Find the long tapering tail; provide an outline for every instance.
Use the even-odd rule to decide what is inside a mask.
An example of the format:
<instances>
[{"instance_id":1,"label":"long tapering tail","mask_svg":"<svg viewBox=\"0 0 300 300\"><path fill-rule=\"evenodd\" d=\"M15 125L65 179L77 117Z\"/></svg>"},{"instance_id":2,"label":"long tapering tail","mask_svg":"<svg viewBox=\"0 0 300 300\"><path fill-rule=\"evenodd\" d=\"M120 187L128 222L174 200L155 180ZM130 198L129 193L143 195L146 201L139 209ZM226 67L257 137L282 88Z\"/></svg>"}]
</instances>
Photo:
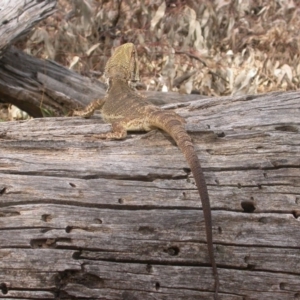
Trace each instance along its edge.
<instances>
[{"instance_id":1,"label":"long tapering tail","mask_svg":"<svg viewBox=\"0 0 300 300\"><path fill-rule=\"evenodd\" d=\"M151 125L159 128L165 131L173 138L177 145L184 155L190 167L194 177L201 200L204 217L205 221L207 244L210 260L212 267L215 280L215 299L218 299L219 282L217 266L215 261L213 244L212 231L212 220L209 196L208 194L207 187L202 169L199 160L195 151L194 146L190 137L187 133L184 127L184 121L181 117L176 114L172 112L162 114L158 112L153 112L151 119Z\"/></svg>"}]
</instances>

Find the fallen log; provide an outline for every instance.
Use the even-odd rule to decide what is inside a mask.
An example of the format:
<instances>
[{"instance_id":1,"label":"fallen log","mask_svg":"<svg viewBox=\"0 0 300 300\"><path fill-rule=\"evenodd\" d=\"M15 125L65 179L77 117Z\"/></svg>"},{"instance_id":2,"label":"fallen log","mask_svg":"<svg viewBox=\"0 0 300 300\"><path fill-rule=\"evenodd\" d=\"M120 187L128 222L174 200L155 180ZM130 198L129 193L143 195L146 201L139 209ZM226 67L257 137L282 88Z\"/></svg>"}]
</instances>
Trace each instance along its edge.
<instances>
[{"instance_id":1,"label":"fallen log","mask_svg":"<svg viewBox=\"0 0 300 300\"><path fill-rule=\"evenodd\" d=\"M24 121L0 123L0 139L1 147L0 164L1 240L0 285L3 298L34 299L81 298L92 299L212 299L214 283L206 247L204 221L197 191L183 156L169 137L156 130L147 134L133 133L124 141L102 141L93 136L109 130L110 126L102 123L100 118L83 119L77 118L47 118ZM213 212L213 232L220 277L220 299L297 299L300 294L300 253L299 207L300 201L299 91L254 96L211 98L182 104L175 110L187 120L187 130L192 136L205 173Z\"/></svg>"},{"instance_id":2,"label":"fallen log","mask_svg":"<svg viewBox=\"0 0 300 300\"><path fill-rule=\"evenodd\" d=\"M93 100L99 98L103 97L106 91L106 85L95 79L87 78L52 61L48 60L41 60L26 54L12 46L5 53L0 61L0 102L4 103L8 102L18 107L34 117L51 116L63 116L67 114L72 110L83 107ZM143 92L151 102L157 105L195 100L202 97L198 95L184 95L176 93L166 93L150 91L148 92Z\"/></svg>"},{"instance_id":3,"label":"fallen log","mask_svg":"<svg viewBox=\"0 0 300 300\"><path fill-rule=\"evenodd\" d=\"M43 19L47 18L50 15L55 11L56 4L56 0L43 0L35 1L13 0L15 1L7 0L2 0L0 4L0 48L0 59L7 48L8 47L28 34L35 25Z\"/></svg>"}]
</instances>

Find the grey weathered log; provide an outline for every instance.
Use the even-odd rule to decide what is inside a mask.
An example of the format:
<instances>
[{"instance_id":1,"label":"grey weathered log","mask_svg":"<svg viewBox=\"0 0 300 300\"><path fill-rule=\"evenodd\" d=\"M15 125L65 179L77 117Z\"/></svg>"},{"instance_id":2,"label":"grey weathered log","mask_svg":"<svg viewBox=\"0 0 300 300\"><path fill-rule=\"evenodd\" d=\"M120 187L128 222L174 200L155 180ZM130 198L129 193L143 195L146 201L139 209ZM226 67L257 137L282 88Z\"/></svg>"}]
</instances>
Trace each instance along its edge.
<instances>
[{"instance_id":1,"label":"grey weathered log","mask_svg":"<svg viewBox=\"0 0 300 300\"><path fill-rule=\"evenodd\" d=\"M11 45L18 40L27 35L34 26L43 19L47 18L50 15L55 11L56 4L56 0L41 0L37 1L11 0L1 0L0 5L0 58L1 58L7 47Z\"/></svg>"},{"instance_id":2,"label":"grey weathered log","mask_svg":"<svg viewBox=\"0 0 300 300\"><path fill-rule=\"evenodd\" d=\"M97 117L87 119L73 118L47 118L16 122L0 123L0 204L0 258L0 287L3 297L14 297L20 299L69 299L73 297L90 299L212 299L214 282L206 248L204 223L199 197L185 160L170 138L157 130L147 134L133 133L124 141L102 141L93 136L111 129ZM178 105L177 112L186 118L188 131L192 136L207 179L213 214L213 232L219 269L221 299L298 299L300 295L300 132L300 92L289 92L255 96L212 98Z\"/></svg>"}]
</instances>

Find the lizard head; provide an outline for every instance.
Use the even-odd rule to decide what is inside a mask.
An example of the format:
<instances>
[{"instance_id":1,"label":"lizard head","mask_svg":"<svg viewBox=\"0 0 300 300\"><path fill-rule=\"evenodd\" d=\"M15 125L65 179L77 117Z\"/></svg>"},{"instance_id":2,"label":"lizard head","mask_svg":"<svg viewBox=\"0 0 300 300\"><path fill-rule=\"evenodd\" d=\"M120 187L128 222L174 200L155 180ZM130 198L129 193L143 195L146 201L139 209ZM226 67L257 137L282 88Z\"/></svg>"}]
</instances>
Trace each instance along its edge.
<instances>
[{"instance_id":1,"label":"lizard head","mask_svg":"<svg viewBox=\"0 0 300 300\"><path fill-rule=\"evenodd\" d=\"M131 43L126 43L116 48L113 54L110 58L106 64L105 69L105 75L108 79L115 78L123 79L127 81L132 81L134 82L139 80L139 71L137 61L137 56L136 47Z\"/></svg>"}]
</instances>

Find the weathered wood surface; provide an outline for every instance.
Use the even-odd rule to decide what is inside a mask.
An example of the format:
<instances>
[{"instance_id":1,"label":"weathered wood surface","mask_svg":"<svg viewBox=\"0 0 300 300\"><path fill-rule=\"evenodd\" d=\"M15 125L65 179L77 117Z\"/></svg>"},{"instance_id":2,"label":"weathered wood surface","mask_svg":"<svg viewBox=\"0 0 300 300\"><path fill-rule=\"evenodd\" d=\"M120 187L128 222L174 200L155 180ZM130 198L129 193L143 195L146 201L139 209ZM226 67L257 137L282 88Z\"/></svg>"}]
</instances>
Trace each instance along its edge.
<instances>
[{"instance_id":1,"label":"weathered wood surface","mask_svg":"<svg viewBox=\"0 0 300 300\"><path fill-rule=\"evenodd\" d=\"M0 297L14 297L20 299L139 299L212 299L214 282L206 248L204 221L198 194L183 157L170 138L157 131L145 134L131 134L125 141L101 141L91 135L107 131L110 127L96 117L88 120L77 118L49 118L0 124L0 204L0 290ZM177 112L187 119L187 128L194 140L206 176L213 212L213 231L220 276L220 299L300 299L300 293L300 120L300 92L231 98L212 98L181 105Z\"/></svg>"},{"instance_id":2,"label":"weathered wood surface","mask_svg":"<svg viewBox=\"0 0 300 300\"><path fill-rule=\"evenodd\" d=\"M0 5L0 58L1 58L7 47L23 37L39 22L43 19L47 18L50 15L55 11L56 4L56 0L41 0L37 1L29 0L1 0Z\"/></svg>"}]
</instances>

